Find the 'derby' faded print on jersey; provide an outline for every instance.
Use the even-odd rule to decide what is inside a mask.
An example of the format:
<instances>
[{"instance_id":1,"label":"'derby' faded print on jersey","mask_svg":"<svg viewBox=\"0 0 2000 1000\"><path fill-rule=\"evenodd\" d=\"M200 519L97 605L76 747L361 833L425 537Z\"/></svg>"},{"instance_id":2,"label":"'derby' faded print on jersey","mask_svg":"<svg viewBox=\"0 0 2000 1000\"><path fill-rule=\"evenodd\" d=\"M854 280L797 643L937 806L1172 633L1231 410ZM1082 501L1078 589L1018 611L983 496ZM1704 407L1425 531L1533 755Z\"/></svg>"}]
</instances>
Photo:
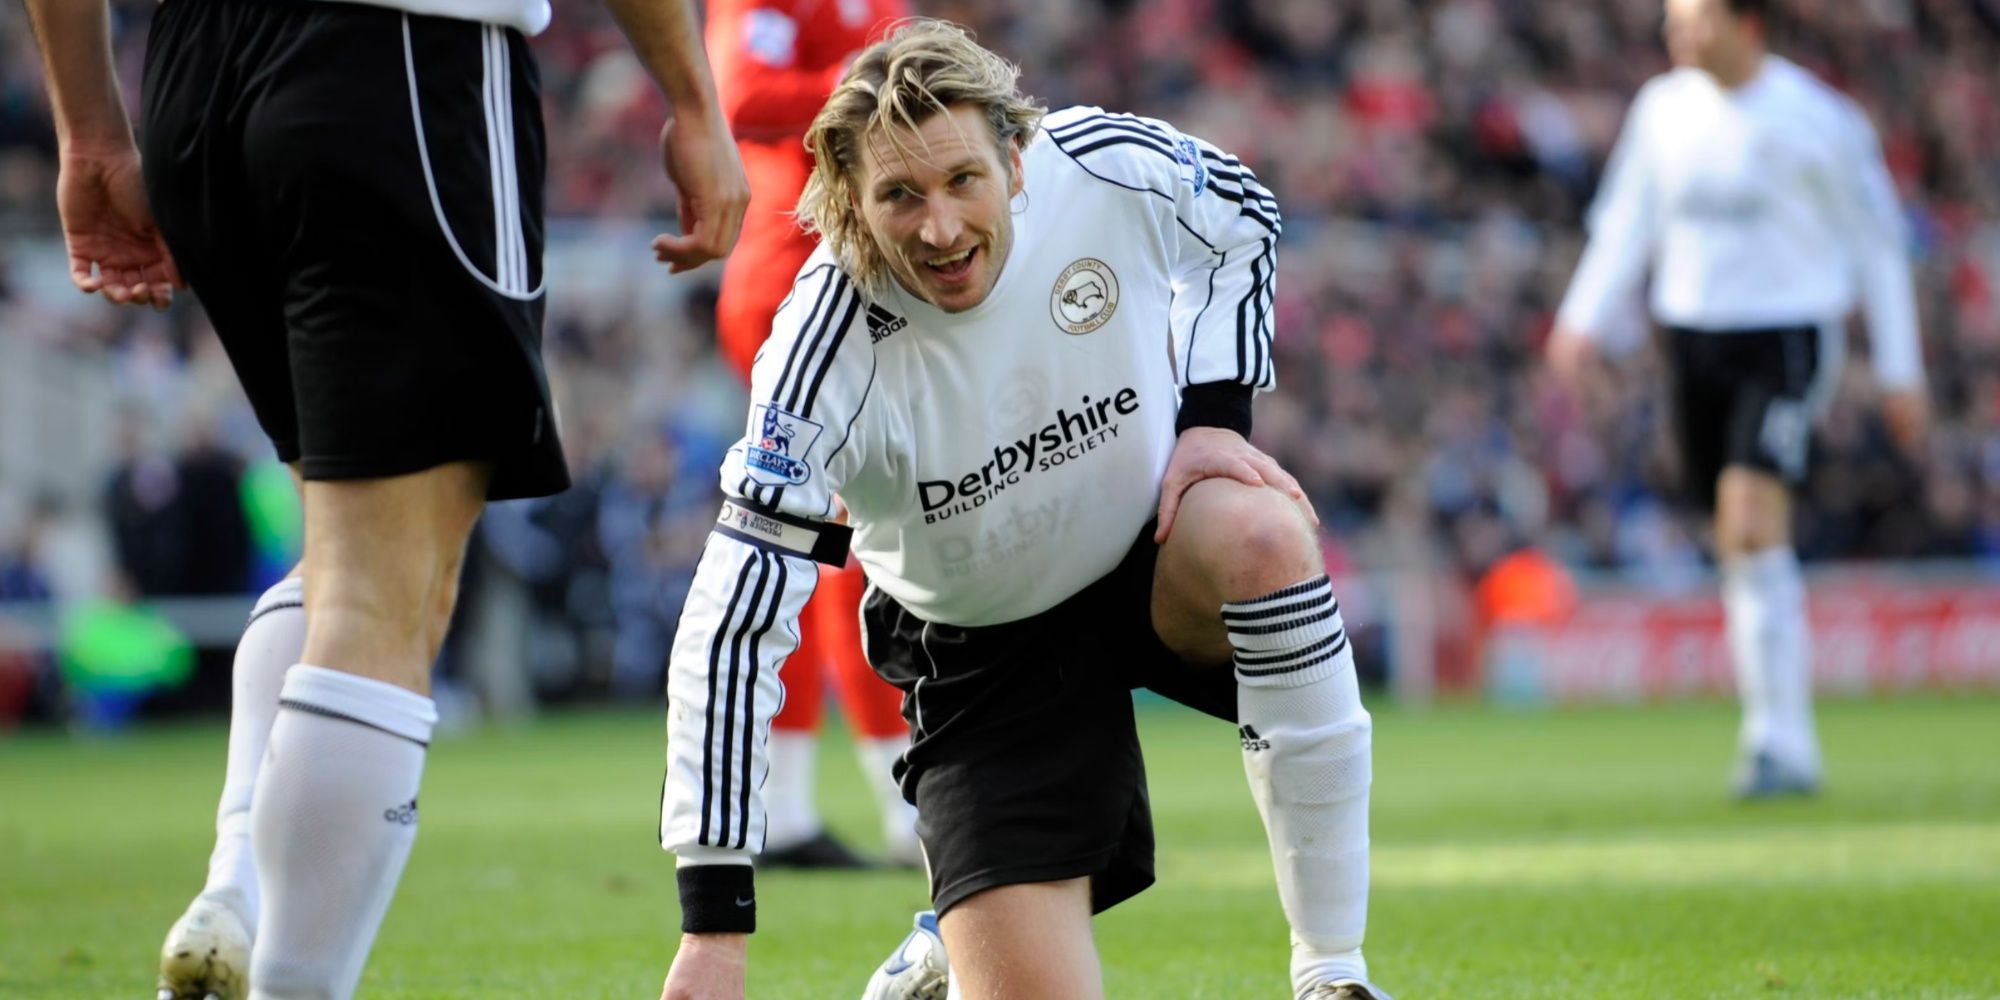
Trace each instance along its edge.
<instances>
[{"instance_id":1,"label":"'derby' faded print on jersey","mask_svg":"<svg viewBox=\"0 0 2000 1000\"><path fill-rule=\"evenodd\" d=\"M810 478L811 468L806 458L823 430L822 425L768 404L755 405L757 433L746 443L745 472L753 482L765 485L781 486L802 484Z\"/></svg>"}]
</instances>

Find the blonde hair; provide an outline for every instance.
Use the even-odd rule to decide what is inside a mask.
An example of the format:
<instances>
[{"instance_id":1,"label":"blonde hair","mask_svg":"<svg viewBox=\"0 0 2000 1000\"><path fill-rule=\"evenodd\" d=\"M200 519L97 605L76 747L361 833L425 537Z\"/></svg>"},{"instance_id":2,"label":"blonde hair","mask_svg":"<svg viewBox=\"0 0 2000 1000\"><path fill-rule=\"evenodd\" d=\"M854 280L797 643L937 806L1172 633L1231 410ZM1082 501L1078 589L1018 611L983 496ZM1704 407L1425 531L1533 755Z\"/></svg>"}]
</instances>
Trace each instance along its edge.
<instances>
[{"instance_id":1,"label":"blonde hair","mask_svg":"<svg viewBox=\"0 0 2000 1000\"><path fill-rule=\"evenodd\" d=\"M881 294L889 284L889 263L859 215L855 186L864 138L874 133L893 136L896 125L913 130L936 114L962 102L979 106L1003 155L1009 141L1024 147L1031 141L1046 109L1018 91L1019 67L977 44L968 31L948 21L918 18L901 21L884 40L860 52L809 128L804 141L816 163L798 202L796 215L805 231L818 234L831 249L844 270L873 294Z\"/></svg>"}]
</instances>

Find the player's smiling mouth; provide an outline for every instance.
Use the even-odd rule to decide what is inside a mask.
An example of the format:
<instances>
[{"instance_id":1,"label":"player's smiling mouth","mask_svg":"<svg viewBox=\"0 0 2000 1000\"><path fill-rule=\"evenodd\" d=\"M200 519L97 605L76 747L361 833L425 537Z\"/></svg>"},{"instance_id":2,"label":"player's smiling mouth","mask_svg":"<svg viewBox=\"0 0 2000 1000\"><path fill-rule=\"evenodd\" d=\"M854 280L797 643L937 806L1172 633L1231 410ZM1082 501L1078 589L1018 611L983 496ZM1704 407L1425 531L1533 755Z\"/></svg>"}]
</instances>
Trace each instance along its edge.
<instances>
[{"instance_id":1,"label":"player's smiling mouth","mask_svg":"<svg viewBox=\"0 0 2000 1000\"><path fill-rule=\"evenodd\" d=\"M951 254L930 257L924 260L924 266L934 274L947 279L954 279L962 276L970 270L979 250L979 245L975 245Z\"/></svg>"}]
</instances>

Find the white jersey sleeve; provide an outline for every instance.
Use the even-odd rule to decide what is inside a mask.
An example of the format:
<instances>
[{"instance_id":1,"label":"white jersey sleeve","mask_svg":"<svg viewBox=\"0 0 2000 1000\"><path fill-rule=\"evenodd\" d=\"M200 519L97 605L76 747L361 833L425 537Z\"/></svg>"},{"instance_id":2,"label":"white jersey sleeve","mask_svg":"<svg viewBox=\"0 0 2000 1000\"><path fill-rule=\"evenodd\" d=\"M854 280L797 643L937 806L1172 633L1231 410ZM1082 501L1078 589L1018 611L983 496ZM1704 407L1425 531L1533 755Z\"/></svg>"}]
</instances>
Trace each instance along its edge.
<instances>
[{"instance_id":1,"label":"white jersey sleeve","mask_svg":"<svg viewBox=\"0 0 2000 1000\"><path fill-rule=\"evenodd\" d=\"M1832 168L1837 174L1830 193L1836 218L1848 234L1872 349L1873 366L1882 385L1892 389L1912 388L1924 380L1908 248L1909 240L1901 207L1873 128L1860 108L1844 100L1845 124L1841 154L1832 158Z\"/></svg>"},{"instance_id":2,"label":"white jersey sleeve","mask_svg":"<svg viewBox=\"0 0 2000 1000\"><path fill-rule=\"evenodd\" d=\"M1602 340L1621 312L1636 312L1642 309L1641 289L1656 245L1658 212L1657 197L1647 145L1664 78L1654 78L1636 96L1610 156L1587 220L1588 242L1558 313L1558 324L1585 336Z\"/></svg>"},{"instance_id":3,"label":"white jersey sleeve","mask_svg":"<svg viewBox=\"0 0 2000 1000\"><path fill-rule=\"evenodd\" d=\"M1046 124L1051 138L1084 169L1111 184L1154 194L1171 250L1173 299L1170 319L1178 381L1182 386L1234 382L1260 391L1276 384L1271 351L1277 244L1283 226L1275 198L1238 159L1203 140L1182 133L1164 121L1080 106L1052 114Z\"/></svg>"},{"instance_id":4,"label":"white jersey sleeve","mask_svg":"<svg viewBox=\"0 0 2000 1000\"><path fill-rule=\"evenodd\" d=\"M810 259L774 320L773 331L753 369L747 432L722 463L722 512L701 558L673 641L668 672L668 751L660 834L663 847L679 855L680 864L746 863L763 844L766 816L759 792L768 771L766 744L770 720L783 700L778 669L798 644L796 620L818 581L817 561L838 563L846 558L846 528L828 520L834 513L836 492L864 459L855 428L873 385L874 354L865 330L855 335L863 309L862 292L821 252Z\"/></svg>"}]
</instances>

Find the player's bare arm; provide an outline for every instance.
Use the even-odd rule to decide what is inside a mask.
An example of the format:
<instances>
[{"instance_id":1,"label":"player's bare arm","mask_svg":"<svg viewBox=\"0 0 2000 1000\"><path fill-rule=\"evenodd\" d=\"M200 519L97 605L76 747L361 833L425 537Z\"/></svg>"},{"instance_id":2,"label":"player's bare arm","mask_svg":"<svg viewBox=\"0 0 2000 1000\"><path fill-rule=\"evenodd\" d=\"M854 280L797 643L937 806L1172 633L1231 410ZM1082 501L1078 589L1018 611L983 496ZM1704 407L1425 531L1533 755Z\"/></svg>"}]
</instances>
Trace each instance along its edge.
<instances>
[{"instance_id":1,"label":"player's bare arm","mask_svg":"<svg viewBox=\"0 0 2000 1000\"><path fill-rule=\"evenodd\" d=\"M607 5L632 44L639 59L672 105L674 115L660 133L664 168L678 189L678 214L683 233L658 235L652 245L657 260L668 264L675 274L725 256L734 247L751 194L737 150L722 112L692 6L685 0L607 0Z\"/></svg>"},{"instance_id":2,"label":"player's bare arm","mask_svg":"<svg viewBox=\"0 0 2000 1000\"><path fill-rule=\"evenodd\" d=\"M53 107L60 149L57 195L73 283L84 293L101 293L113 303L166 307L176 288L185 287L154 223L139 170L139 158L113 70L106 11L102 0L28 0L27 9L43 53L45 76Z\"/></svg>"}]
</instances>

